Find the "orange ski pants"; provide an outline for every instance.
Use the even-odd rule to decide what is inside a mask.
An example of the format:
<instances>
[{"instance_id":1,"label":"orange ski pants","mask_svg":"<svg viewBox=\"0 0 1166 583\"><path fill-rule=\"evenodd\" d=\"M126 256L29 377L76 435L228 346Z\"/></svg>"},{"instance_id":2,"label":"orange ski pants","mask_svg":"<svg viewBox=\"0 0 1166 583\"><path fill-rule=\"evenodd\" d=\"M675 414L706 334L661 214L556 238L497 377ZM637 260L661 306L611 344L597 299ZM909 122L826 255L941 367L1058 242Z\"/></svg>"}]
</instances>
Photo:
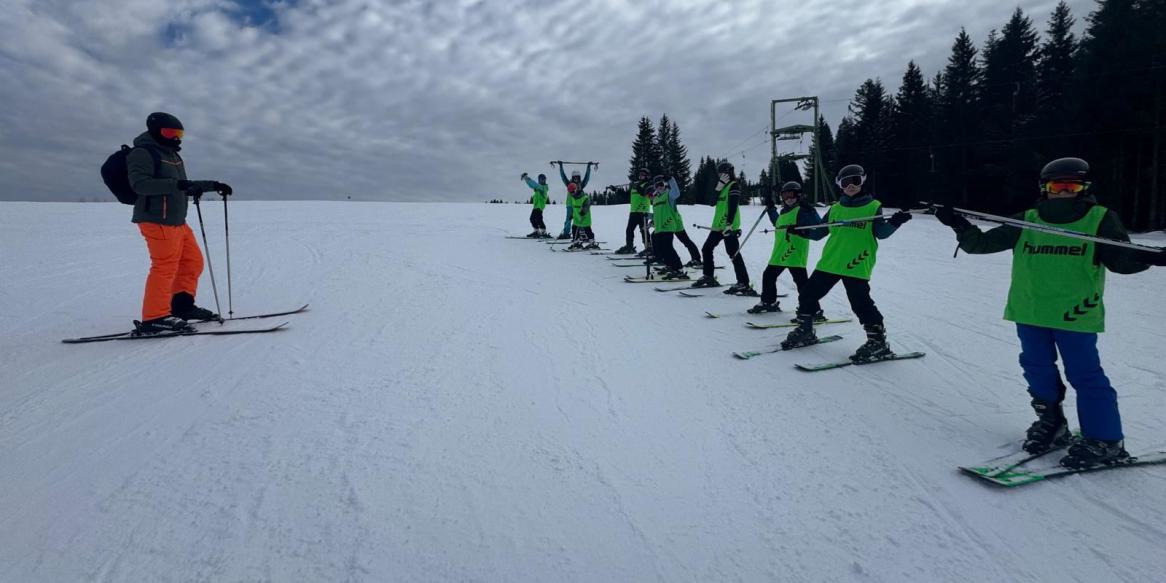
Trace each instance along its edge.
<instances>
[{"instance_id":1,"label":"orange ski pants","mask_svg":"<svg viewBox=\"0 0 1166 583\"><path fill-rule=\"evenodd\" d=\"M152 223L139 223L139 228L146 241L151 261L151 267L146 281L142 312L143 321L164 317L171 314L171 301L174 294L184 292L194 296L197 290L198 281L203 269L204 259L190 225L171 226Z\"/></svg>"}]
</instances>

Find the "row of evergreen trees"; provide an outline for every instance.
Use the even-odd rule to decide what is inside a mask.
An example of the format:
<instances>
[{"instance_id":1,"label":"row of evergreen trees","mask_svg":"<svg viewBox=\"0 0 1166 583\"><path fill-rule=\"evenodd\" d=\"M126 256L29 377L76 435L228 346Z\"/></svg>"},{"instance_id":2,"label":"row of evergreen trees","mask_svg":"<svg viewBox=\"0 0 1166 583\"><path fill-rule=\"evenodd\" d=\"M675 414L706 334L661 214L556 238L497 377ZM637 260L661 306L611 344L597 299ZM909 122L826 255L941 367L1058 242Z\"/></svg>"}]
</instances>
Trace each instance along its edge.
<instances>
[{"instance_id":1,"label":"row of evergreen trees","mask_svg":"<svg viewBox=\"0 0 1166 583\"><path fill-rule=\"evenodd\" d=\"M946 66L928 81L914 62L908 64L897 94L891 97L878 79L868 79L858 88L834 140L824 120L820 120L823 154L830 172L847 163L859 163L868 169L870 189L891 207L925 200L949 202L963 207L1001 213L1018 212L1036 199L1039 170L1049 160L1066 156L1082 157L1092 165L1094 192L1102 203L1118 211L1132 229L1166 228L1166 150L1162 146L1166 82L1166 2L1159 0L1099 0L1080 40L1073 33L1074 18L1064 1L1052 11L1042 37L1019 7L999 31L992 30L979 51L965 30L956 37Z\"/></svg>"},{"instance_id":2,"label":"row of evergreen trees","mask_svg":"<svg viewBox=\"0 0 1166 583\"><path fill-rule=\"evenodd\" d=\"M831 184L834 172L844 164L860 163L868 170L868 189L890 206L908 206L921 201L949 202L965 208L1011 214L1029 206L1036 197L1039 170L1048 160L1069 155L1085 158L1093 168L1094 192L1102 203L1118 211L1131 228L1142 230L1166 228L1166 148L1162 145L1166 112L1166 11L1165 0L1099 0L1080 39L1073 32L1075 18L1063 1L1050 14L1042 38L1030 18L1018 7L999 31L991 30L981 49L963 29L954 41L946 66L928 80L914 61L908 63L897 93L891 96L879 79L868 79L859 86L835 135L824 118L819 118L819 143L810 147L811 161L819 146ZM676 122L663 115L655 129L649 117L640 118L628 168L629 183L639 168L676 177L683 193L681 203L713 204L715 196L717 158L702 157L694 174ZM753 184L742 174L738 178L746 198L769 195L771 178L780 163L780 178L810 184L816 177L808 160L803 169L784 159L772 162ZM593 199L596 204L625 204L628 200L627 184L609 187Z\"/></svg>"}]
</instances>

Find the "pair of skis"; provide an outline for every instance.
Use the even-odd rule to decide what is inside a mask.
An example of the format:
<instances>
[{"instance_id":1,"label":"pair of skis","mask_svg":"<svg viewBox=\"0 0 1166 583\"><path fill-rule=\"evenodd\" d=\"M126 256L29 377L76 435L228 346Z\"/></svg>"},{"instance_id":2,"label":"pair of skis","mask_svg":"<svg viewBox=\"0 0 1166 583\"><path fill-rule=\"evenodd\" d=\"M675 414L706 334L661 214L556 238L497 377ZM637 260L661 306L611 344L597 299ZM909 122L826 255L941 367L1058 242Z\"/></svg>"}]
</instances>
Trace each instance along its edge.
<instances>
[{"instance_id":1,"label":"pair of skis","mask_svg":"<svg viewBox=\"0 0 1166 583\"><path fill-rule=\"evenodd\" d=\"M184 336L209 335L231 335L269 333L284 329L290 322L284 322L278 325L261 328L252 328L236 330L197 330L190 332L166 332L151 334L139 334L134 331L92 336L62 339L62 343L73 344L112 341L157 339ZM280 312L230 318L224 320L224 322L242 320L262 319L297 314L307 311L310 305L306 304L296 309ZM198 322L214 322L214 320Z\"/></svg>"},{"instance_id":2,"label":"pair of skis","mask_svg":"<svg viewBox=\"0 0 1166 583\"><path fill-rule=\"evenodd\" d=\"M1034 454L1021 450L974 465L962 466L958 468L963 473L996 485L1009 488L1022 486L1064 476L1132 466L1166 463L1166 451L1151 451L1127 458L1119 462L1100 465L1082 469L1074 469L1058 465L1042 468L1028 468L1023 466L1029 463L1065 449L1067 445L1050 449L1040 453Z\"/></svg>"},{"instance_id":3,"label":"pair of skis","mask_svg":"<svg viewBox=\"0 0 1166 583\"><path fill-rule=\"evenodd\" d=\"M794 363L795 368L807 372L815 372L840 368L854 365L863 366L880 362L915 359L925 356L923 352L909 352L905 353L893 353L883 357L862 361L855 361L850 359L813 364ZM843 338L837 334L818 338L817 342L810 344L788 348L784 348L780 345L774 348L752 351L732 352L733 356L741 360L747 360L761 355L778 353L840 340Z\"/></svg>"}]
</instances>

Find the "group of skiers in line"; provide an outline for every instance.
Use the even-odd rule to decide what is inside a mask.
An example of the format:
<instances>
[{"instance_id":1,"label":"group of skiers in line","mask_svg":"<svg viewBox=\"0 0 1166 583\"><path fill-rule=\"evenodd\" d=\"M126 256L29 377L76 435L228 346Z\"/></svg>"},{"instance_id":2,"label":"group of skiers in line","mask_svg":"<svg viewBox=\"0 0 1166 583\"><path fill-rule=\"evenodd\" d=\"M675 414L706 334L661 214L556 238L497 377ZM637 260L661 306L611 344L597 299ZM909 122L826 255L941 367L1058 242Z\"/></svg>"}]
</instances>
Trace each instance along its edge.
<instances>
[{"instance_id":1,"label":"group of skiers in line","mask_svg":"<svg viewBox=\"0 0 1166 583\"><path fill-rule=\"evenodd\" d=\"M935 207L936 219L954 230L960 248L971 255L1013 251L1012 279L1004 319L1015 322L1021 346L1020 362L1037 419L1027 430L1023 448L1034 455L1069 445L1061 464L1071 468L1085 468L1128 460L1115 391L1100 364L1096 335L1104 330L1104 270L1127 274L1166 264L1166 250L1140 250L1075 239L1007 222L984 233L948 204ZM866 171L854 163L841 169L834 180L842 195L820 218L814 206L803 198L799 182L783 183L777 200L766 200L766 212L776 231L772 253L764 273L760 301L749 313L778 312L776 277L788 269L798 289L797 325L780 344L784 350L817 344L815 325L826 320L819 301L839 282L843 283L850 305L866 332L867 341L849 358L860 365L892 357L883 318L869 292L880 243L913 217L905 209L885 216L880 202L864 190ZM736 283L724 293L755 297L740 251L740 192L731 163L718 164L718 196L711 230L699 254L686 233L676 202L680 195L676 180L640 169L632 186L625 245L614 253L635 254L633 238L637 228L651 245L636 255L661 264L662 280L688 280L672 240L679 237L693 256L688 266L701 266L703 274L691 287L718 287L712 254L722 241L734 267ZM1126 242L1130 239L1116 212L1099 205L1092 195L1088 163L1078 158L1061 158L1044 165L1039 178L1040 196L1034 207L1012 218L1035 226L1048 225L1085 235ZM584 247L595 248L589 212L572 212L590 207L582 201L568 207L568 221L561 238L576 236ZM1075 389L1081 437L1074 440L1061 406L1067 390L1056 363L1058 350L1063 358L1066 378ZM828 237L812 275L807 269L810 242ZM545 176L537 183L522 175L529 185L545 198ZM585 199L578 185L571 196ZM579 218L585 219L586 232L579 232ZM579 181L562 176L568 188ZM531 235L546 236L545 225ZM577 228L568 233L572 218Z\"/></svg>"}]
</instances>

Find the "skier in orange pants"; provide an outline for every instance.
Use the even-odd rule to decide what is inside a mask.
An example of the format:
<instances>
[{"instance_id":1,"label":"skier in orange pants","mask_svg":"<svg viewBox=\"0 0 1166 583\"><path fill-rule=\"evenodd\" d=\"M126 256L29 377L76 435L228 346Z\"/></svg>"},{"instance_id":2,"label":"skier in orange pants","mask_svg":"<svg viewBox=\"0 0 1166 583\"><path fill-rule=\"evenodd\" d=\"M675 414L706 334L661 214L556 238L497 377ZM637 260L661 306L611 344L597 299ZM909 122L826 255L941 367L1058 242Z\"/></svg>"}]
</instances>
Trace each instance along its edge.
<instances>
[{"instance_id":1,"label":"skier in orange pants","mask_svg":"<svg viewBox=\"0 0 1166 583\"><path fill-rule=\"evenodd\" d=\"M216 313L193 304L204 262L195 237L186 220L188 204L187 197L214 191L226 196L233 193L229 185L215 181L187 181L184 163L179 153L184 129L178 118L163 112L155 112L147 118L147 131L138 136L126 159L128 182L137 196L132 217L146 241L152 265L146 282L139 333L180 332L193 330L186 320L207 320L220 318Z\"/></svg>"}]
</instances>

